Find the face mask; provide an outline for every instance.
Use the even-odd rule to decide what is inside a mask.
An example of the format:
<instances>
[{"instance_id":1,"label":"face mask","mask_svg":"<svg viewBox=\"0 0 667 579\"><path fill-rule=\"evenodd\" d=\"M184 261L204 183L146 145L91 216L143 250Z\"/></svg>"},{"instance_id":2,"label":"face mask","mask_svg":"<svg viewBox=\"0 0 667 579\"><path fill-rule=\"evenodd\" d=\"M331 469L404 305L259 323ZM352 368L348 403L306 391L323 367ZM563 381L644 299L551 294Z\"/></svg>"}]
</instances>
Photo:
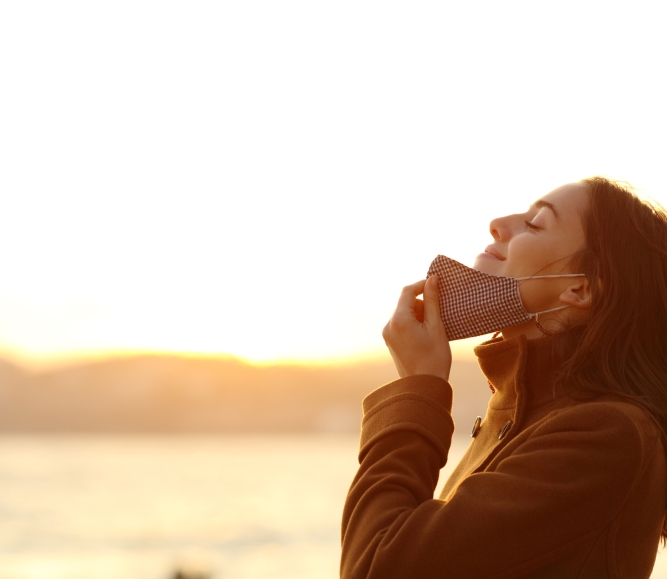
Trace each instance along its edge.
<instances>
[{"instance_id":1,"label":"face mask","mask_svg":"<svg viewBox=\"0 0 667 579\"><path fill-rule=\"evenodd\" d=\"M431 264L427 277L437 273L439 277L439 295L441 316L450 341L487 334L535 319L539 326L538 315L570 307L566 305L535 313L528 313L522 304L519 291L519 280L585 276L585 274L562 274L533 276L517 278L490 275L468 267L443 255L439 255Z\"/></svg>"}]
</instances>

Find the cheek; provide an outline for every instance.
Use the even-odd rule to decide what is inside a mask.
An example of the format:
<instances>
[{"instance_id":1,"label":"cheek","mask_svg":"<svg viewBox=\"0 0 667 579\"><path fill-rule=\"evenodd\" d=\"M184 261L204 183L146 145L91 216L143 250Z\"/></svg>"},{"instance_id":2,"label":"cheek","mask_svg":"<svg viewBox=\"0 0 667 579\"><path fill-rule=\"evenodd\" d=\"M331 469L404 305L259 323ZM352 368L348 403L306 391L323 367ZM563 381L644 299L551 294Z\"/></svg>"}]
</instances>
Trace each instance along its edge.
<instances>
[{"instance_id":1,"label":"cheek","mask_svg":"<svg viewBox=\"0 0 667 579\"><path fill-rule=\"evenodd\" d=\"M536 280L536 282L532 282L520 284L519 291L522 303L527 312L532 313L543 311L553 306L552 301L553 297L550 292L546 291L542 284L538 283L542 280Z\"/></svg>"},{"instance_id":2,"label":"cheek","mask_svg":"<svg viewBox=\"0 0 667 579\"><path fill-rule=\"evenodd\" d=\"M508 261L514 267L531 269L529 266L533 266L539 263L544 250L542 249L532 233L518 236L511 241L508 247ZM532 272L527 274L532 275Z\"/></svg>"},{"instance_id":3,"label":"cheek","mask_svg":"<svg viewBox=\"0 0 667 579\"><path fill-rule=\"evenodd\" d=\"M550 239L546 234L539 237L529 234L529 236L522 236L516 239L516 244L510 248L509 254L514 269L521 272L521 275L534 275L558 261L563 255L563 246L555 239Z\"/></svg>"}]
</instances>

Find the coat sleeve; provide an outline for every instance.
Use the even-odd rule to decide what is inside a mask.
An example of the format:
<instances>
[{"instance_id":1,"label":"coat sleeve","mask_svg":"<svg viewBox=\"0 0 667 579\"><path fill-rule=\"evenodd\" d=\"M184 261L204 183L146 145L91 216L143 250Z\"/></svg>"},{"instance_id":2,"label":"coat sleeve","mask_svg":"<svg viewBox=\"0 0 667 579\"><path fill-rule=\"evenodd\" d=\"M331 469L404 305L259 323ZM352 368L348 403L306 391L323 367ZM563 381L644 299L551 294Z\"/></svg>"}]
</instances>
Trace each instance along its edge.
<instances>
[{"instance_id":1,"label":"coat sleeve","mask_svg":"<svg viewBox=\"0 0 667 579\"><path fill-rule=\"evenodd\" d=\"M426 579L448 577L472 579L521 575L553 560L600 531L617 515L641 472L644 451L642 434L632 417L612 403L591 403L570 408L542 422L508 457L494 464L492 469L468 476L448 502L432 499L440 468L445 465L453 431L451 415L452 390L449 384L436 376L412 376L388 384L370 394L364 401L359 468L348 494L343 513L341 579Z\"/></svg>"}]
</instances>

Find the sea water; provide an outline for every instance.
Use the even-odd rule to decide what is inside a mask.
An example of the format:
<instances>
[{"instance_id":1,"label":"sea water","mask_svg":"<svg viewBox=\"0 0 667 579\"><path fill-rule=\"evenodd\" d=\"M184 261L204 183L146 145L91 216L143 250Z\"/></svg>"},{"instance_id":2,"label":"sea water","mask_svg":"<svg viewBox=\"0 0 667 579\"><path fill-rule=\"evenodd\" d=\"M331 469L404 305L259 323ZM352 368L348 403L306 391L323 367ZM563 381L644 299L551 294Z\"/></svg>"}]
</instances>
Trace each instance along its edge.
<instances>
[{"instance_id":1,"label":"sea water","mask_svg":"<svg viewBox=\"0 0 667 579\"><path fill-rule=\"evenodd\" d=\"M88 437L58 436L0 437L0 579L170 579L178 569L203 572L213 579L334 579L338 577L340 520L345 495L356 470L357 435L253 436L134 436ZM451 471L468 443L455 440L446 471ZM667 557L659 557L653 577L667 577Z\"/></svg>"}]
</instances>

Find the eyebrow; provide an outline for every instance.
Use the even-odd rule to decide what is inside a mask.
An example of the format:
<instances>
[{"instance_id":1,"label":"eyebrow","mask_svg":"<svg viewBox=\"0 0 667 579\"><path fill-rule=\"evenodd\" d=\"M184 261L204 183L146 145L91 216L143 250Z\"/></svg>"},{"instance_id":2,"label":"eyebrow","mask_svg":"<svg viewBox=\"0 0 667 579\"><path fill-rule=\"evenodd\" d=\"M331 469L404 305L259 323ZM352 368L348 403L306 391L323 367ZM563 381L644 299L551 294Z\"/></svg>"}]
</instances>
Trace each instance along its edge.
<instances>
[{"instance_id":1,"label":"eyebrow","mask_svg":"<svg viewBox=\"0 0 667 579\"><path fill-rule=\"evenodd\" d=\"M539 200L535 202L530 206L539 209L545 207L551 209L555 216L557 220L559 219L559 215L556 209L552 203L543 200Z\"/></svg>"}]
</instances>

